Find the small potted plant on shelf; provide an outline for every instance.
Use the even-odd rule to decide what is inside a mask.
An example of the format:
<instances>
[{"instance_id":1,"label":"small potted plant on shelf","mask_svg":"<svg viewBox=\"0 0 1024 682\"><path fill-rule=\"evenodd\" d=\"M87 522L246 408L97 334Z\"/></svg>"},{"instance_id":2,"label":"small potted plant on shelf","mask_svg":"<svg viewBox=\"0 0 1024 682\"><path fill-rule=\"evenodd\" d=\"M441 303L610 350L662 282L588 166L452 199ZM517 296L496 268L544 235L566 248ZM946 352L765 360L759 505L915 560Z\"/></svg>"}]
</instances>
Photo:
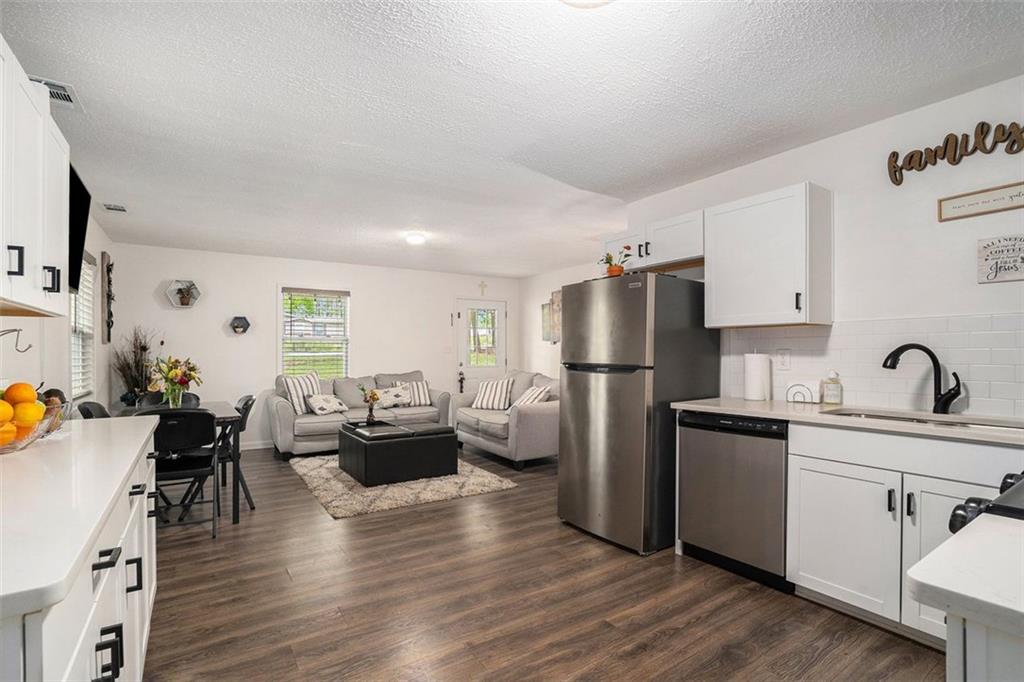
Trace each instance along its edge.
<instances>
[{"instance_id":1,"label":"small potted plant on shelf","mask_svg":"<svg viewBox=\"0 0 1024 682\"><path fill-rule=\"evenodd\" d=\"M618 254L617 258L609 251L598 263L606 266L606 272L609 277L616 277L624 274L624 266L626 262L631 256L631 246L627 244L622 247Z\"/></svg>"},{"instance_id":2,"label":"small potted plant on shelf","mask_svg":"<svg viewBox=\"0 0 1024 682\"><path fill-rule=\"evenodd\" d=\"M380 400L380 394L374 389L368 389L363 385L359 383L358 387L363 397L363 401L367 406L368 411L366 419L367 425L373 425L376 421L373 412L374 404Z\"/></svg>"},{"instance_id":3,"label":"small potted plant on shelf","mask_svg":"<svg viewBox=\"0 0 1024 682\"><path fill-rule=\"evenodd\" d=\"M194 297L195 297L198 292L198 288L194 281L182 281L176 290L180 305L184 307L190 306Z\"/></svg>"}]
</instances>

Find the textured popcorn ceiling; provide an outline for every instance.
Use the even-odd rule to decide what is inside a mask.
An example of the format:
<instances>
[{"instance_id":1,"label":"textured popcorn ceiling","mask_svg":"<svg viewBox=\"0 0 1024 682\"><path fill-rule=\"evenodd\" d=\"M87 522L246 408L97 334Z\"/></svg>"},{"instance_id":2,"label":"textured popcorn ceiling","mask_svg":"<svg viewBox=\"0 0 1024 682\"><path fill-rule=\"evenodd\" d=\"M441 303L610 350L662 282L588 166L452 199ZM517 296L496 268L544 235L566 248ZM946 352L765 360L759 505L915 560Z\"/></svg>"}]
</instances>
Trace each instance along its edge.
<instances>
[{"instance_id":1,"label":"textured popcorn ceiling","mask_svg":"<svg viewBox=\"0 0 1024 682\"><path fill-rule=\"evenodd\" d=\"M75 85L86 113L56 111L94 201L125 204L129 213L99 216L112 238L120 241L502 275L526 275L593 257L594 236L625 224L622 203L878 119L1024 72L1024 6L1020 3L754 3L618 2L596 9L575 9L555 0L528 2L351 2L332 4L2 3L2 31L28 72ZM401 237L408 229L428 232L428 246L409 248Z\"/></svg>"}]
</instances>

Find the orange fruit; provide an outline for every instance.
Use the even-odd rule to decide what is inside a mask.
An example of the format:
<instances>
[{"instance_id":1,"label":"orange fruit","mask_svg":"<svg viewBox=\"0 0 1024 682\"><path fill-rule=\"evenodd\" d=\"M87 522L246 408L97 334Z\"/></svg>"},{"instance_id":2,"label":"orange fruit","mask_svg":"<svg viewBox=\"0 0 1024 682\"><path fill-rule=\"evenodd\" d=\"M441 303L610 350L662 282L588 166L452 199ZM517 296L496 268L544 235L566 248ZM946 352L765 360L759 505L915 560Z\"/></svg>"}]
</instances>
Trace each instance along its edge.
<instances>
[{"instance_id":1,"label":"orange fruit","mask_svg":"<svg viewBox=\"0 0 1024 682\"><path fill-rule=\"evenodd\" d=\"M42 420L45 414L45 405L40 402L25 402L14 405L13 412L13 421L16 426L33 426L37 423Z\"/></svg>"},{"instance_id":2,"label":"orange fruit","mask_svg":"<svg viewBox=\"0 0 1024 682\"><path fill-rule=\"evenodd\" d=\"M24 425L26 426L16 425L15 440L23 440L31 435L34 430L36 425L32 424L33 425Z\"/></svg>"},{"instance_id":3,"label":"orange fruit","mask_svg":"<svg viewBox=\"0 0 1024 682\"><path fill-rule=\"evenodd\" d=\"M4 393L3 399L8 403L15 405L21 403L36 402L37 396L34 387L27 383L21 382L11 384Z\"/></svg>"},{"instance_id":4,"label":"orange fruit","mask_svg":"<svg viewBox=\"0 0 1024 682\"><path fill-rule=\"evenodd\" d=\"M0 424L4 424L10 421L13 417L13 406L5 400L0 400Z\"/></svg>"},{"instance_id":5,"label":"orange fruit","mask_svg":"<svg viewBox=\"0 0 1024 682\"><path fill-rule=\"evenodd\" d=\"M10 422L0 426L0 446L7 445L15 439L17 431L16 427Z\"/></svg>"}]
</instances>

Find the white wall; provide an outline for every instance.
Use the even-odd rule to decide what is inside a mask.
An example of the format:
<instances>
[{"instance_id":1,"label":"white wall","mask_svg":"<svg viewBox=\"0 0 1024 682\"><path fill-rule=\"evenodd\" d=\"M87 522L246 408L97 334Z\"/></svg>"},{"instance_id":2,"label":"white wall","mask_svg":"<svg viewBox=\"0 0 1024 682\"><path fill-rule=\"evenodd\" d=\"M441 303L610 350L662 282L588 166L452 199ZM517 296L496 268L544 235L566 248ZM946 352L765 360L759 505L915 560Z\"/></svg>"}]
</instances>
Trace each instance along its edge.
<instances>
[{"instance_id":1,"label":"white wall","mask_svg":"<svg viewBox=\"0 0 1024 682\"><path fill-rule=\"evenodd\" d=\"M0 317L0 329L23 328L21 347L32 344L32 349L25 353L15 353L13 334L0 340L0 387L14 380L27 381L35 385L44 382L46 387L60 388L70 395L70 321L68 317L52 318ZM109 347L101 344L100 331L102 327L99 279L96 284L94 355L94 399L106 404L109 391ZM99 263L100 253L105 250L110 251L111 241L99 223L90 217L85 248Z\"/></svg>"},{"instance_id":2,"label":"white wall","mask_svg":"<svg viewBox=\"0 0 1024 682\"><path fill-rule=\"evenodd\" d=\"M252 256L122 244L113 245L115 265L115 345L136 323L157 333L166 343L162 353L191 357L201 367L204 384L195 389L202 399L235 401L246 392L258 395L244 440L248 447L264 446L271 442L262 399L271 391L278 368L278 293L281 286L337 289L351 292L350 372L354 376L421 369L432 387L452 391L456 386L456 340L451 318L456 298L481 298L479 282L487 282L486 299L507 301L509 313L507 336L510 367L518 364L520 332L515 313L519 308L519 280L346 264ZM195 279L203 295L193 309L172 308L163 293L172 279ZM246 335L236 335L227 327L231 317L244 314L253 326Z\"/></svg>"},{"instance_id":3,"label":"white wall","mask_svg":"<svg viewBox=\"0 0 1024 682\"><path fill-rule=\"evenodd\" d=\"M627 207L631 227L803 181L811 181L833 191L835 199L835 318L841 321L988 313L1020 312L1024 303L1024 282L977 285L975 248L979 239L1024 232L1024 211L1012 211L943 223L936 222L936 199L1024 179L1024 153L1009 156L1000 150L990 155L975 154L954 167L943 162L922 172L907 172L902 186L893 186L887 176L887 154L938 145L948 132L972 132L978 122L1005 123L1024 121L1024 77L1018 77L848 132L634 202Z\"/></svg>"},{"instance_id":4,"label":"white wall","mask_svg":"<svg viewBox=\"0 0 1024 682\"><path fill-rule=\"evenodd\" d=\"M521 346L522 350L521 361L523 370L540 372L552 377L559 377L561 345L543 341L542 334L541 305L548 302L552 292L558 290L564 285L602 276L602 266L597 264L597 256L595 252L594 263L569 267L521 280L520 297L522 303L520 313L522 335Z\"/></svg>"}]
</instances>

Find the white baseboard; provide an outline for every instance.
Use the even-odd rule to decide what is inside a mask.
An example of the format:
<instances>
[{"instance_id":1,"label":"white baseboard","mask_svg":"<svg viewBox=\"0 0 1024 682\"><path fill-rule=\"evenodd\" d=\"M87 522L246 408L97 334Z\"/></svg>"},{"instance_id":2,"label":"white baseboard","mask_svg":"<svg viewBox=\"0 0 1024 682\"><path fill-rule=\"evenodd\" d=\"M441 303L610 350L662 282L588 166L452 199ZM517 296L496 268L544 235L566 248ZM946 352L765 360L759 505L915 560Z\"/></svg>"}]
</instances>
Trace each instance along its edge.
<instances>
[{"instance_id":1,"label":"white baseboard","mask_svg":"<svg viewBox=\"0 0 1024 682\"><path fill-rule=\"evenodd\" d=\"M243 441L239 444L242 451L251 450L273 448L274 444L272 440L258 440L254 441Z\"/></svg>"}]
</instances>

